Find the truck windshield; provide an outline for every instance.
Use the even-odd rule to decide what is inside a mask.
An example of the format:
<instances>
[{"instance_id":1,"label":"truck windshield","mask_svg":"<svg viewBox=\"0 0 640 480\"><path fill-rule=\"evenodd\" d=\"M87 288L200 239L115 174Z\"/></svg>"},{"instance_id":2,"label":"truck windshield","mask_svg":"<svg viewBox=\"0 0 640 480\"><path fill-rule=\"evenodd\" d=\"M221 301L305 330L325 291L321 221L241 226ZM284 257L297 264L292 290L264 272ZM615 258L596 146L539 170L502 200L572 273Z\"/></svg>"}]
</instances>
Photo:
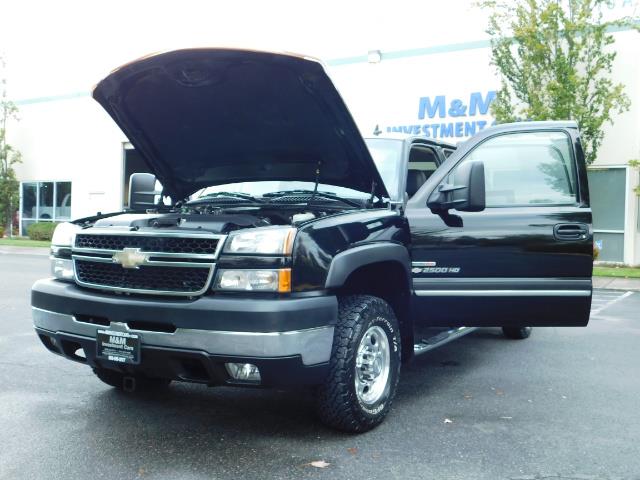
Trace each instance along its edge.
<instances>
[{"instance_id":1,"label":"truck windshield","mask_svg":"<svg viewBox=\"0 0 640 480\"><path fill-rule=\"evenodd\" d=\"M257 181L255 182L241 182L208 187L195 194L192 198L199 198L212 193L221 192L230 192L247 194L255 197L259 197L265 194L275 192L295 190L314 190L314 182L296 181ZM369 194L352 189L319 183L318 187L318 191L323 192L328 192L337 196L347 198L361 199L368 198Z\"/></svg>"},{"instance_id":2,"label":"truck windshield","mask_svg":"<svg viewBox=\"0 0 640 480\"><path fill-rule=\"evenodd\" d=\"M402 140L392 139L366 139L365 141L392 201L404 198L400 194L400 179L401 159L403 144ZM241 182L207 187L194 195L193 199L217 192L230 192L247 194L258 197L268 193L289 190L314 190L314 182L294 181L257 181L255 182ZM320 183L317 191L328 192L346 198L361 199L369 197L369 193L338 186Z\"/></svg>"}]
</instances>

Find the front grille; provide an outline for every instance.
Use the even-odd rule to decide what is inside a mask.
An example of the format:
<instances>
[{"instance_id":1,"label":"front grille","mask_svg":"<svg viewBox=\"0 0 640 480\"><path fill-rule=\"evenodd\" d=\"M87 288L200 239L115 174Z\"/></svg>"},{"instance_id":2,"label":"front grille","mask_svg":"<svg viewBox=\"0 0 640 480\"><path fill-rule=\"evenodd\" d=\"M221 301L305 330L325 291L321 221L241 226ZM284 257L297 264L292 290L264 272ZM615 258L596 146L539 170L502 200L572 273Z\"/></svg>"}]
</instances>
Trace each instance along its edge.
<instances>
[{"instance_id":1,"label":"front grille","mask_svg":"<svg viewBox=\"0 0 640 480\"><path fill-rule=\"evenodd\" d=\"M91 229L76 235L72 252L77 283L83 286L130 293L184 296L193 296L203 294L208 287L215 265L215 260L224 240L224 236L207 233L185 233L156 231L102 232ZM124 268L124 266L137 266L137 268Z\"/></svg>"},{"instance_id":2,"label":"front grille","mask_svg":"<svg viewBox=\"0 0 640 480\"><path fill-rule=\"evenodd\" d=\"M120 264L75 259L76 276L78 281L89 286L97 286L115 289L122 289L134 291L167 292L173 292L183 294L197 294L206 289L209 278L209 274L212 267L208 265L199 267L142 266L138 269L125 269Z\"/></svg>"},{"instance_id":3,"label":"front grille","mask_svg":"<svg viewBox=\"0 0 640 480\"><path fill-rule=\"evenodd\" d=\"M78 234L75 240L75 248L90 249L119 250L126 248L138 248L143 252L189 254L206 254L211 255L215 254L220 240L218 238L204 237L200 238L194 237L185 237L138 235Z\"/></svg>"}]
</instances>

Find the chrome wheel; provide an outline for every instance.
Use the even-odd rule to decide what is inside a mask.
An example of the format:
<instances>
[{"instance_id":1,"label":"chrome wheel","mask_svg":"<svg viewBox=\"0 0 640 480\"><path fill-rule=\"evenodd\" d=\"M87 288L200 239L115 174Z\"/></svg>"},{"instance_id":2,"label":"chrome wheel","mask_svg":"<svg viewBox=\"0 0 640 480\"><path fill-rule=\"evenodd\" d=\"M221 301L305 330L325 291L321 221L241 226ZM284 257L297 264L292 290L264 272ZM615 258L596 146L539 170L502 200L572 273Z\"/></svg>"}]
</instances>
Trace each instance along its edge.
<instances>
[{"instance_id":1,"label":"chrome wheel","mask_svg":"<svg viewBox=\"0 0 640 480\"><path fill-rule=\"evenodd\" d=\"M365 333L358 347L356 359L356 366L355 385L357 397L363 404L371 405L377 402L385 393L388 389L388 383L390 368L390 350L388 338L384 330L378 326L371 326Z\"/></svg>"}]
</instances>

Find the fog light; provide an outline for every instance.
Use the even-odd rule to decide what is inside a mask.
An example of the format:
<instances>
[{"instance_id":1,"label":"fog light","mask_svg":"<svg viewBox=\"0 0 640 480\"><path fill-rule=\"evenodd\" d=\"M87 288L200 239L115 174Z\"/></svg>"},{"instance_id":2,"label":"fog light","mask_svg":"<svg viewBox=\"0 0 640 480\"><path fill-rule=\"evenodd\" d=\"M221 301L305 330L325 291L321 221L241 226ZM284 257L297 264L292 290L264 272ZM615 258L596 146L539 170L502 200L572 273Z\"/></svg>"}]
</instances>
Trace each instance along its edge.
<instances>
[{"instance_id":1,"label":"fog light","mask_svg":"<svg viewBox=\"0 0 640 480\"><path fill-rule=\"evenodd\" d=\"M226 363L225 367L230 376L235 380L245 381L250 382L260 382L261 378L259 370L257 366L252 364L236 363Z\"/></svg>"}]
</instances>

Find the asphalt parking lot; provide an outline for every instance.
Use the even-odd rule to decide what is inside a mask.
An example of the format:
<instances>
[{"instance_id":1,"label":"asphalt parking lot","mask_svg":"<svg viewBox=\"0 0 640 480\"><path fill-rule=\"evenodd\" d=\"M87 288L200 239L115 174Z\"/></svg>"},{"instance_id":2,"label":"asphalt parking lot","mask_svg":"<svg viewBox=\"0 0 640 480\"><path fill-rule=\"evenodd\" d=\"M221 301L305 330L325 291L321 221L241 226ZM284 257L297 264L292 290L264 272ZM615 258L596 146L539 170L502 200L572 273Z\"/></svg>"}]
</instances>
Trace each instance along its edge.
<instances>
[{"instance_id":1,"label":"asphalt parking lot","mask_svg":"<svg viewBox=\"0 0 640 480\"><path fill-rule=\"evenodd\" d=\"M598 479L640 479L640 293L600 290L594 297L592 320L587 328L536 328L528 341L506 341L497 329L483 329L420 358L404 368L394 408L382 427L361 436L339 434L324 427L313 417L313 398L309 392L212 388L174 383L162 396L121 394L98 381L88 368L48 353L32 331L28 291L34 280L48 275L47 256L0 254L0 479L124 479L147 478L192 479L338 478L527 479L547 478ZM320 460L330 464L322 469L309 464Z\"/></svg>"}]
</instances>

